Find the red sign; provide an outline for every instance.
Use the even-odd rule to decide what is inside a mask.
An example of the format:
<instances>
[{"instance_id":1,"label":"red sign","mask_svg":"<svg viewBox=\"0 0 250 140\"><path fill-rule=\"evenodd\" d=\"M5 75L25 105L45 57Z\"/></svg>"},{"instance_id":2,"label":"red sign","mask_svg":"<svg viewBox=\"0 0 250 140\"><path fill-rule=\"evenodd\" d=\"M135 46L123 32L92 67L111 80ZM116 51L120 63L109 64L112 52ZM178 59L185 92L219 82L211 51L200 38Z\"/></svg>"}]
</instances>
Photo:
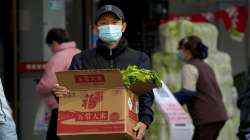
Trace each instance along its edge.
<instances>
[{"instance_id":1,"label":"red sign","mask_svg":"<svg viewBox=\"0 0 250 140\"><path fill-rule=\"evenodd\" d=\"M216 20L222 20L226 29L227 29L233 38L234 39L242 41L242 40L247 29L248 15L248 7L244 5L238 5L236 6L235 6L220 10L212 12L203 13L199 13L188 15L171 15L166 18L161 20L160 23L163 24L164 24L172 20L179 20L183 19L192 21L193 22L213 22Z\"/></svg>"},{"instance_id":2,"label":"red sign","mask_svg":"<svg viewBox=\"0 0 250 140\"><path fill-rule=\"evenodd\" d=\"M94 133L93 132L97 133L95 132L120 132L125 130L125 125L123 124L113 124L97 125L76 125L64 124L60 122L59 121L59 125L57 131L59 133L69 133L73 134L75 133L90 132Z\"/></svg>"},{"instance_id":3,"label":"red sign","mask_svg":"<svg viewBox=\"0 0 250 140\"><path fill-rule=\"evenodd\" d=\"M108 120L109 118L108 111L103 111L87 112L80 112L76 111L78 112L64 111L60 111L59 114L59 120L62 121L73 119L75 119L77 121L91 121L104 120Z\"/></svg>"},{"instance_id":4,"label":"red sign","mask_svg":"<svg viewBox=\"0 0 250 140\"><path fill-rule=\"evenodd\" d=\"M118 112L114 112L110 114L110 120L113 121L118 121L120 118L120 114Z\"/></svg>"},{"instance_id":5,"label":"red sign","mask_svg":"<svg viewBox=\"0 0 250 140\"><path fill-rule=\"evenodd\" d=\"M18 72L43 72L45 68L46 62L20 62L18 65Z\"/></svg>"},{"instance_id":6,"label":"red sign","mask_svg":"<svg viewBox=\"0 0 250 140\"><path fill-rule=\"evenodd\" d=\"M103 92L99 91L95 91L97 92L91 93L86 94L84 99L82 101L82 107L85 109L94 109L98 103L102 101L103 99Z\"/></svg>"},{"instance_id":7,"label":"red sign","mask_svg":"<svg viewBox=\"0 0 250 140\"><path fill-rule=\"evenodd\" d=\"M76 121L91 121L104 120L108 120L108 111L99 111L95 112L83 112L79 114L78 115L76 119Z\"/></svg>"},{"instance_id":8,"label":"red sign","mask_svg":"<svg viewBox=\"0 0 250 140\"><path fill-rule=\"evenodd\" d=\"M105 78L104 75L98 74L96 75L77 75L73 78L75 78L75 82L78 83L94 83L105 82Z\"/></svg>"},{"instance_id":9,"label":"red sign","mask_svg":"<svg viewBox=\"0 0 250 140\"><path fill-rule=\"evenodd\" d=\"M160 106L162 110L162 111L166 113L168 118L171 123L181 124L186 123L192 122L191 121L191 120L189 116L187 114L182 108L181 106L174 102L170 102L166 103L160 104Z\"/></svg>"},{"instance_id":10,"label":"red sign","mask_svg":"<svg viewBox=\"0 0 250 140\"><path fill-rule=\"evenodd\" d=\"M130 118L135 121L138 121L138 114L137 113L139 106L137 101L136 98L132 98L131 101L132 104L130 105L132 105L130 109L129 107L129 118Z\"/></svg>"},{"instance_id":11,"label":"red sign","mask_svg":"<svg viewBox=\"0 0 250 140\"><path fill-rule=\"evenodd\" d=\"M130 118L135 121L138 121L138 116L135 112L131 111L129 111L129 118Z\"/></svg>"}]
</instances>

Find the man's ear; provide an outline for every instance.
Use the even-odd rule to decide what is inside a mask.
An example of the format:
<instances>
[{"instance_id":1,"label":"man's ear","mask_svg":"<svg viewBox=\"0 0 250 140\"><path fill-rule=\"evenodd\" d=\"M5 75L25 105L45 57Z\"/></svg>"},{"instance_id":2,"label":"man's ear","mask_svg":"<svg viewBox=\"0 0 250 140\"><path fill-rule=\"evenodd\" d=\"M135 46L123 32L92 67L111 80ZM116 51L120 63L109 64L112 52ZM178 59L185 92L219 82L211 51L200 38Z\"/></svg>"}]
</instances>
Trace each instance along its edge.
<instances>
[{"instance_id":1,"label":"man's ear","mask_svg":"<svg viewBox=\"0 0 250 140\"><path fill-rule=\"evenodd\" d=\"M122 32L125 32L127 25L128 24L124 21L122 24Z\"/></svg>"},{"instance_id":2,"label":"man's ear","mask_svg":"<svg viewBox=\"0 0 250 140\"><path fill-rule=\"evenodd\" d=\"M96 23L93 28L93 32L96 32L97 34L98 30Z\"/></svg>"}]
</instances>

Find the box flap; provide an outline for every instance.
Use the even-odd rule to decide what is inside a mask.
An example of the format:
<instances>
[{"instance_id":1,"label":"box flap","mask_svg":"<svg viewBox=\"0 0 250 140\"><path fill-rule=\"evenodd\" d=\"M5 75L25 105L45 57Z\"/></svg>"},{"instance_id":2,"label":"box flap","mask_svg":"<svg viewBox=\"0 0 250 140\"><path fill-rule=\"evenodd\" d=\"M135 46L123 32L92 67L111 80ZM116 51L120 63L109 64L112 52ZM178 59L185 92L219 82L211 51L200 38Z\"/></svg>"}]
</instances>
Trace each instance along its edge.
<instances>
[{"instance_id":1,"label":"box flap","mask_svg":"<svg viewBox=\"0 0 250 140\"><path fill-rule=\"evenodd\" d=\"M117 69L98 69L94 70L81 70L73 71L57 72L56 74L59 84L68 88L69 90L74 91L84 90L97 89L116 88L124 88L121 74L119 70Z\"/></svg>"},{"instance_id":2,"label":"box flap","mask_svg":"<svg viewBox=\"0 0 250 140\"><path fill-rule=\"evenodd\" d=\"M146 93L150 91L157 86L155 85L150 81L149 81L141 82L143 81L139 81L137 82L129 88L133 93L139 96Z\"/></svg>"}]
</instances>

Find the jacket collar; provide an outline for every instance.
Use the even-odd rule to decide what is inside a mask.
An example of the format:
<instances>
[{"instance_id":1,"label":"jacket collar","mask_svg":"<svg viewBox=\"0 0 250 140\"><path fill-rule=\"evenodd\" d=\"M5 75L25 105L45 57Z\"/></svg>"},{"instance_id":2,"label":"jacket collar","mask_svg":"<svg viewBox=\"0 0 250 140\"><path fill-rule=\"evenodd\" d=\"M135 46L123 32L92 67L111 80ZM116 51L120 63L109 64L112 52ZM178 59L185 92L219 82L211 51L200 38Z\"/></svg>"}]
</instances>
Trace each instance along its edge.
<instances>
[{"instance_id":1,"label":"jacket collar","mask_svg":"<svg viewBox=\"0 0 250 140\"><path fill-rule=\"evenodd\" d=\"M106 43L99 39L97 42L97 48L96 46L97 53L98 53L106 59L109 60L113 59L118 56L126 50L127 47L128 49L128 44L126 39L122 37L120 40L120 41L117 47L112 49L107 48L107 44Z\"/></svg>"}]
</instances>

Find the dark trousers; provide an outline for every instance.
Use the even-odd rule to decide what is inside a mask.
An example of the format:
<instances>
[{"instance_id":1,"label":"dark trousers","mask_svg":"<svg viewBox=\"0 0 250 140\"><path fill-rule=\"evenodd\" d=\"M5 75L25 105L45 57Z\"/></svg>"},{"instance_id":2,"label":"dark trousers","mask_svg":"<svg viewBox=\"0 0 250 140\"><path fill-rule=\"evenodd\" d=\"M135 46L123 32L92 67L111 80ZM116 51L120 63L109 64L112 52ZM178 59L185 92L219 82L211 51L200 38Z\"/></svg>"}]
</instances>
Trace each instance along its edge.
<instances>
[{"instance_id":1,"label":"dark trousers","mask_svg":"<svg viewBox=\"0 0 250 140\"><path fill-rule=\"evenodd\" d=\"M225 123L225 121L220 121L222 122L217 122L203 125L199 125L195 127L195 130L194 135L192 140L216 140L220 132L220 131L224 125Z\"/></svg>"},{"instance_id":2,"label":"dark trousers","mask_svg":"<svg viewBox=\"0 0 250 140\"><path fill-rule=\"evenodd\" d=\"M242 134L238 135L239 140L250 140L250 133L248 134Z\"/></svg>"},{"instance_id":3,"label":"dark trousers","mask_svg":"<svg viewBox=\"0 0 250 140\"><path fill-rule=\"evenodd\" d=\"M240 123L239 130L237 135L239 139L240 140L250 140L250 122L245 121L241 121ZM250 118L250 115L249 116Z\"/></svg>"},{"instance_id":4,"label":"dark trousers","mask_svg":"<svg viewBox=\"0 0 250 140\"><path fill-rule=\"evenodd\" d=\"M58 113L58 109L54 109L53 111L52 109L52 113L48 129L47 134L46 140L60 140L60 138L56 135L57 131L57 121Z\"/></svg>"}]
</instances>

